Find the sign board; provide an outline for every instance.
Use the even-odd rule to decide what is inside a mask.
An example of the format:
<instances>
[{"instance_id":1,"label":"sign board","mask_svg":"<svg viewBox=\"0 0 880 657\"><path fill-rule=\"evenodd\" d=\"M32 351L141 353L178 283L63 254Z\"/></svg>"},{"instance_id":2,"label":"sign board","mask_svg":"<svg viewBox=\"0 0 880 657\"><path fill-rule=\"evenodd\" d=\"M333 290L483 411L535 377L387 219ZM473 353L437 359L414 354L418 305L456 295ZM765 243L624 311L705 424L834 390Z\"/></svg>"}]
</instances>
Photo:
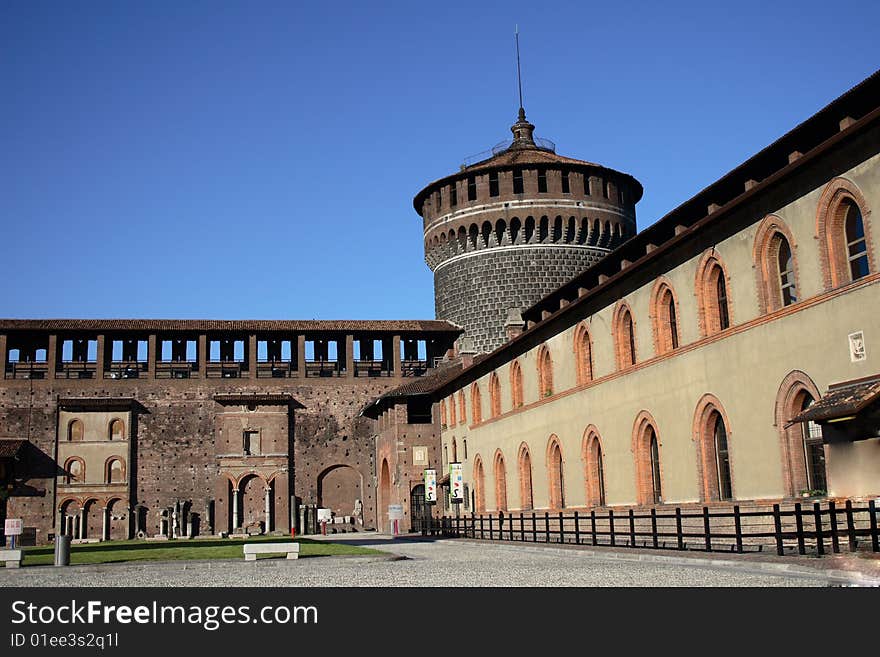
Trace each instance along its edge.
<instances>
[{"instance_id":1,"label":"sign board","mask_svg":"<svg viewBox=\"0 0 880 657\"><path fill-rule=\"evenodd\" d=\"M424 472L425 500L428 503L436 503L437 499L436 469L426 469Z\"/></svg>"},{"instance_id":2,"label":"sign board","mask_svg":"<svg viewBox=\"0 0 880 657\"><path fill-rule=\"evenodd\" d=\"M388 514L389 520L401 520L404 518L404 514L403 505L388 505Z\"/></svg>"},{"instance_id":3,"label":"sign board","mask_svg":"<svg viewBox=\"0 0 880 657\"><path fill-rule=\"evenodd\" d=\"M452 502L454 503L463 501L463 478L462 463L450 463L450 497Z\"/></svg>"},{"instance_id":4,"label":"sign board","mask_svg":"<svg viewBox=\"0 0 880 657\"><path fill-rule=\"evenodd\" d=\"M22 519L5 519L5 525L4 532L6 536L17 536L22 534L23 525L22 523Z\"/></svg>"},{"instance_id":5,"label":"sign board","mask_svg":"<svg viewBox=\"0 0 880 657\"><path fill-rule=\"evenodd\" d=\"M420 465L424 466L428 465L428 448L425 446L414 446L412 450L413 465Z\"/></svg>"},{"instance_id":6,"label":"sign board","mask_svg":"<svg viewBox=\"0 0 880 657\"><path fill-rule=\"evenodd\" d=\"M319 523L323 521L330 522L332 519L332 509L328 508L317 508L317 519Z\"/></svg>"}]
</instances>

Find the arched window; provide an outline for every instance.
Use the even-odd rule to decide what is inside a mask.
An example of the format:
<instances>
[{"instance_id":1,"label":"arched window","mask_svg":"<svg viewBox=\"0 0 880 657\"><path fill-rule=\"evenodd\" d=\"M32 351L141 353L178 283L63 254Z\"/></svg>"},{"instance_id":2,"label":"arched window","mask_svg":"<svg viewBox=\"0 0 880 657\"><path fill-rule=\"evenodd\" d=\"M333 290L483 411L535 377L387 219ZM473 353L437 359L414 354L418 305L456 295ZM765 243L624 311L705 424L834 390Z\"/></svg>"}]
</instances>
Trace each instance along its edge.
<instances>
[{"instance_id":1,"label":"arched window","mask_svg":"<svg viewBox=\"0 0 880 657\"><path fill-rule=\"evenodd\" d=\"M463 457L462 455L463 460L467 460L468 456L467 449L467 440L463 438L462 443L462 447Z\"/></svg>"},{"instance_id":2,"label":"arched window","mask_svg":"<svg viewBox=\"0 0 880 657\"><path fill-rule=\"evenodd\" d=\"M124 424L122 420L118 419L115 419L110 422L108 432L108 439L112 441L113 440L124 440Z\"/></svg>"},{"instance_id":3,"label":"arched window","mask_svg":"<svg viewBox=\"0 0 880 657\"><path fill-rule=\"evenodd\" d=\"M124 471L124 464L122 460L118 458L113 457L107 460L105 467L105 482L109 484L116 483L124 483L125 472Z\"/></svg>"},{"instance_id":4,"label":"arched window","mask_svg":"<svg viewBox=\"0 0 880 657\"><path fill-rule=\"evenodd\" d=\"M779 429L783 460L783 476L787 495L792 497L799 496L805 491L818 490L827 491L827 482L824 446L820 427L812 422L791 424L790 420L812 404L820 395L819 390L809 376L800 371L793 371L783 381L778 391L775 411L776 425Z\"/></svg>"},{"instance_id":5,"label":"arched window","mask_svg":"<svg viewBox=\"0 0 880 657\"><path fill-rule=\"evenodd\" d=\"M869 223L870 211L860 190L849 179L837 178L829 183L819 200L817 216L817 235L823 248L821 252L823 275L826 289L848 283L867 276L874 268L871 234Z\"/></svg>"},{"instance_id":6,"label":"arched window","mask_svg":"<svg viewBox=\"0 0 880 657\"><path fill-rule=\"evenodd\" d=\"M633 432L633 451L636 464L637 492L638 504L656 504L662 502L662 481L660 465L659 440L655 422L649 413L642 411L637 417Z\"/></svg>"},{"instance_id":7,"label":"arched window","mask_svg":"<svg viewBox=\"0 0 880 657\"><path fill-rule=\"evenodd\" d=\"M699 310L700 330L702 336L708 336L731 327L731 315L727 274L721 261L714 249L704 255L697 269L696 286Z\"/></svg>"},{"instance_id":8,"label":"arched window","mask_svg":"<svg viewBox=\"0 0 880 657\"><path fill-rule=\"evenodd\" d=\"M615 312L614 335L618 369L625 369L636 364L637 360L636 355L635 332L633 317L628 305L622 301L618 306Z\"/></svg>"},{"instance_id":9,"label":"arched window","mask_svg":"<svg viewBox=\"0 0 880 657\"><path fill-rule=\"evenodd\" d=\"M490 375L489 384L491 418L497 417L501 415L501 397L500 384L496 373L494 372Z\"/></svg>"},{"instance_id":10,"label":"arched window","mask_svg":"<svg viewBox=\"0 0 880 657\"><path fill-rule=\"evenodd\" d=\"M452 440L452 460L453 464L458 462L458 458L457 445L455 437L453 437Z\"/></svg>"},{"instance_id":11,"label":"arched window","mask_svg":"<svg viewBox=\"0 0 880 657\"><path fill-rule=\"evenodd\" d=\"M441 400L440 405L440 422L443 427L447 426L447 420L446 405L445 400Z\"/></svg>"},{"instance_id":12,"label":"arched window","mask_svg":"<svg viewBox=\"0 0 880 657\"><path fill-rule=\"evenodd\" d=\"M844 224L848 258L851 280L856 280L870 274L868 263L867 246L863 217L858 206L851 201L845 202L846 207Z\"/></svg>"},{"instance_id":13,"label":"arched window","mask_svg":"<svg viewBox=\"0 0 880 657\"><path fill-rule=\"evenodd\" d=\"M507 497L506 474L505 463L503 455L500 450L496 452L494 466L495 489L496 509L506 511L508 508Z\"/></svg>"},{"instance_id":14,"label":"arched window","mask_svg":"<svg viewBox=\"0 0 880 657\"><path fill-rule=\"evenodd\" d=\"M652 320L656 354L661 355L679 347L679 327L677 319L677 302L672 287L666 280L661 278L655 284L651 297L651 316Z\"/></svg>"},{"instance_id":15,"label":"arched window","mask_svg":"<svg viewBox=\"0 0 880 657\"><path fill-rule=\"evenodd\" d=\"M473 424L478 424L482 421L481 406L481 397L479 387L477 383L471 385L471 415Z\"/></svg>"},{"instance_id":16,"label":"arched window","mask_svg":"<svg viewBox=\"0 0 880 657\"><path fill-rule=\"evenodd\" d=\"M518 361L514 361L512 364L510 369L512 408L516 409L523 405L523 388L522 371Z\"/></svg>"},{"instance_id":17,"label":"arched window","mask_svg":"<svg viewBox=\"0 0 880 657\"><path fill-rule=\"evenodd\" d=\"M520 447L518 459L518 469L520 488L520 501L522 510L530 510L534 509L533 502L532 473L530 454L527 446L523 443Z\"/></svg>"},{"instance_id":18,"label":"arched window","mask_svg":"<svg viewBox=\"0 0 880 657\"><path fill-rule=\"evenodd\" d=\"M574 345L576 369L577 381L579 385L591 381L593 377L591 338L589 331L586 325L580 324L576 330L574 336Z\"/></svg>"},{"instance_id":19,"label":"arched window","mask_svg":"<svg viewBox=\"0 0 880 657\"><path fill-rule=\"evenodd\" d=\"M82 483L85 481L85 466L83 460L77 457L71 457L65 462L64 469L67 474L65 476L65 483L69 485L71 484Z\"/></svg>"},{"instance_id":20,"label":"arched window","mask_svg":"<svg viewBox=\"0 0 880 657\"><path fill-rule=\"evenodd\" d=\"M483 465L480 455L476 455L474 462L474 490L475 496L474 511L478 513L485 512L484 474Z\"/></svg>"},{"instance_id":21,"label":"arched window","mask_svg":"<svg viewBox=\"0 0 880 657\"><path fill-rule=\"evenodd\" d=\"M604 466L601 442L598 432L595 427L591 425L585 430L583 446L583 455L585 471L586 497L588 506L602 506L606 505Z\"/></svg>"},{"instance_id":22,"label":"arched window","mask_svg":"<svg viewBox=\"0 0 880 657\"><path fill-rule=\"evenodd\" d=\"M458 392L459 414L459 423L466 424L466 406L465 395L463 390Z\"/></svg>"},{"instance_id":23,"label":"arched window","mask_svg":"<svg viewBox=\"0 0 880 657\"><path fill-rule=\"evenodd\" d=\"M454 396L450 396L449 399L449 403L448 407L449 413L449 424L448 426L452 427L457 424L455 403Z\"/></svg>"},{"instance_id":24,"label":"arched window","mask_svg":"<svg viewBox=\"0 0 880 657\"><path fill-rule=\"evenodd\" d=\"M694 437L698 447L698 473L701 485L701 497L703 501L729 500L733 498L730 455L729 450L729 430L721 404L713 395L707 394L699 401L695 414Z\"/></svg>"},{"instance_id":25,"label":"arched window","mask_svg":"<svg viewBox=\"0 0 880 657\"><path fill-rule=\"evenodd\" d=\"M68 441L84 441L84 427L82 421L75 419L69 422L68 427Z\"/></svg>"},{"instance_id":26,"label":"arched window","mask_svg":"<svg viewBox=\"0 0 880 657\"><path fill-rule=\"evenodd\" d=\"M553 383L552 360L548 349L543 344L538 353L537 360L537 364L539 388L539 394L540 398L548 397L553 394Z\"/></svg>"},{"instance_id":27,"label":"arched window","mask_svg":"<svg viewBox=\"0 0 880 657\"><path fill-rule=\"evenodd\" d=\"M797 265L794 255L794 239L787 225L776 215L768 215L760 224L756 233L753 257L756 271L758 275L759 299L762 312L771 312L794 303L798 300Z\"/></svg>"},{"instance_id":28,"label":"arched window","mask_svg":"<svg viewBox=\"0 0 880 657\"><path fill-rule=\"evenodd\" d=\"M565 507L564 484L564 463L561 448L558 439L555 435L551 435L548 445L547 456L547 461L550 503L550 507L554 509L561 509Z\"/></svg>"}]
</instances>

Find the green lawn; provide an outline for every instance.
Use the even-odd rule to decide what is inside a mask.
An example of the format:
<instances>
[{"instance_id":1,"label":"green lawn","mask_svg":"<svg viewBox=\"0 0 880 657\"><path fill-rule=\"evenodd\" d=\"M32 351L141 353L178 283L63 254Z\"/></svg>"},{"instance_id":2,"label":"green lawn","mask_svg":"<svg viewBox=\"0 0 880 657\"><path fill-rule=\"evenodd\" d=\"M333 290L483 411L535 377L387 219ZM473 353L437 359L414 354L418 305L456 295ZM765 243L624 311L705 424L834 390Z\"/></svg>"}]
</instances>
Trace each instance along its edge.
<instances>
[{"instance_id":1,"label":"green lawn","mask_svg":"<svg viewBox=\"0 0 880 657\"><path fill-rule=\"evenodd\" d=\"M137 561L155 561L209 559L243 559L242 545L247 542L269 541L274 542L291 542L290 538L256 536L248 539L227 539L213 538L205 539L157 541L113 541L98 543L71 545L71 565ZM370 548L305 539L295 539L300 545L300 558L341 555L374 555L382 553ZM24 548L22 566L41 565L50 565L54 563L54 545Z\"/></svg>"}]
</instances>

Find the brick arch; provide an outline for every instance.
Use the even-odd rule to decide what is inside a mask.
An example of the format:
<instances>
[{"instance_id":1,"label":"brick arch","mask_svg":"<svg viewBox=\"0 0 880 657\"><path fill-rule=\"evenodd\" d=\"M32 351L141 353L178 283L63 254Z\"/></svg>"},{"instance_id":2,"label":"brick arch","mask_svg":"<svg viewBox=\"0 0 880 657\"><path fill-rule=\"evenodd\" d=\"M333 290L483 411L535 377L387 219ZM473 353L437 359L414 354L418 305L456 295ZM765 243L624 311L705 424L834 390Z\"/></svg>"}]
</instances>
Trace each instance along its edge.
<instances>
[{"instance_id":1,"label":"brick arch","mask_svg":"<svg viewBox=\"0 0 880 657\"><path fill-rule=\"evenodd\" d=\"M477 382L474 382L471 386L471 412L472 424L476 425L482 422L481 396L479 386Z\"/></svg>"},{"instance_id":2,"label":"brick arch","mask_svg":"<svg viewBox=\"0 0 880 657\"><path fill-rule=\"evenodd\" d=\"M496 509L508 511L506 469L505 459L501 450L497 449L494 456L493 463L495 490Z\"/></svg>"},{"instance_id":3,"label":"brick arch","mask_svg":"<svg viewBox=\"0 0 880 657\"><path fill-rule=\"evenodd\" d=\"M467 419L465 394L463 390L458 390L458 397L459 417L458 419L460 424L465 424Z\"/></svg>"},{"instance_id":4,"label":"brick arch","mask_svg":"<svg viewBox=\"0 0 880 657\"><path fill-rule=\"evenodd\" d=\"M248 479L252 477L259 479L263 483L264 487L267 483L266 480L261 473L257 472L245 472L238 477L234 481L233 488L236 489L241 490L241 485Z\"/></svg>"},{"instance_id":5,"label":"brick arch","mask_svg":"<svg viewBox=\"0 0 880 657\"><path fill-rule=\"evenodd\" d=\"M125 459L120 455L114 455L107 458L104 463L103 473L104 475L104 483L111 483L111 469L113 463L117 461L121 464L121 473L122 481L118 482L112 482L113 483L124 483L127 469Z\"/></svg>"},{"instance_id":6,"label":"brick arch","mask_svg":"<svg viewBox=\"0 0 880 657\"><path fill-rule=\"evenodd\" d=\"M825 290L850 282L851 277L848 265L844 224L847 201L854 203L861 211L864 227L868 260L870 272L877 271L870 225L871 210L859 188L851 181L845 178L839 177L829 182L824 189L817 206L816 229L816 237L819 243L820 262Z\"/></svg>"},{"instance_id":7,"label":"brick arch","mask_svg":"<svg viewBox=\"0 0 880 657\"><path fill-rule=\"evenodd\" d=\"M524 402L523 389L523 379L522 370L518 360L514 360L510 367L510 383L512 408L516 409L522 406Z\"/></svg>"},{"instance_id":8,"label":"brick arch","mask_svg":"<svg viewBox=\"0 0 880 657\"><path fill-rule=\"evenodd\" d=\"M485 478L483 464L481 456L477 454L474 459L474 463L473 467L475 507L474 512L481 513L485 511Z\"/></svg>"},{"instance_id":9,"label":"brick arch","mask_svg":"<svg viewBox=\"0 0 880 657\"><path fill-rule=\"evenodd\" d=\"M69 421L67 425L67 440L71 442L80 442L84 440L84 425L81 419L74 418Z\"/></svg>"},{"instance_id":10,"label":"brick arch","mask_svg":"<svg viewBox=\"0 0 880 657\"><path fill-rule=\"evenodd\" d=\"M677 296L670 280L665 275L656 279L650 295L649 306L649 317L651 322L655 354L660 355L679 347L681 337L680 310Z\"/></svg>"},{"instance_id":11,"label":"brick arch","mask_svg":"<svg viewBox=\"0 0 880 657\"><path fill-rule=\"evenodd\" d=\"M724 285L726 292L726 310L728 327L733 326L733 314L730 279L727 268L718 252L712 247L705 252L698 263L695 278L695 293L697 298L699 327L700 335L704 337L715 334L722 330L721 318L723 309L718 296L718 278L723 277Z\"/></svg>"},{"instance_id":12,"label":"brick arch","mask_svg":"<svg viewBox=\"0 0 880 657\"><path fill-rule=\"evenodd\" d=\"M80 467L79 479L78 483L85 483L86 473L86 468L84 459L77 456L72 456L65 460L63 468L66 474L65 477L66 484L77 483L72 480L73 473L71 469L72 463L78 463Z\"/></svg>"},{"instance_id":13,"label":"brick arch","mask_svg":"<svg viewBox=\"0 0 880 657\"><path fill-rule=\"evenodd\" d=\"M500 383L496 373L492 372L489 379L490 412L490 417L497 417L501 415L501 396Z\"/></svg>"},{"instance_id":14,"label":"brick arch","mask_svg":"<svg viewBox=\"0 0 880 657\"><path fill-rule=\"evenodd\" d=\"M553 393L553 371L552 358L549 350L546 345L541 344L537 354L537 369L539 398L550 397Z\"/></svg>"},{"instance_id":15,"label":"brick arch","mask_svg":"<svg viewBox=\"0 0 880 657\"><path fill-rule=\"evenodd\" d=\"M658 458L656 465L660 491L655 491L654 466L651 451L650 439L652 431L656 441L658 454L662 445L660 441L660 434L653 416L647 411L643 410L637 416L633 426L632 437L632 451L635 463L637 500L638 504L656 504L655 493L662 500L662 458Z\"/></svg>"},{"instance_id":16,"label":"brick arch","mask_svg":"<svg viewBox=\"0 0 880 657\"><path fill-rule=\"evenodd\" d=\"M354 516L355 500L363 500L365 496L363 476L354 466L346 463L335 463L323 469L317 477L317 497L319 506L329 508L339 516ZM261 476L266 488L270 486L270 479Z\"/></svg>"},{"instance_id":17,"label":"brick arch","mask_svg":"<svg viewBox=\"0 0 880 657\"><path fill-rule=\"evenodd\" d=\"M790 419L800 412L807 394L815 400L821 399L821 393L809 375L799 370L794 370L784 378L777 392L774 414L776 428L779 433L785 491L788 496L797 496L799 492L807 487L806 463L803 447L803 427L801 423L789 425Z\"/></svg>"},{"instance_id":18,"label":"brick arch","mask_svg":"<svg viewBox=\"0 0 880 657\"><path fill-rule=\"evenodd\" d=\"M638 347L637 342L634 315L627 301L621 300L616 304L612 317L612 326L617 368L621 370L631 367L637 362Z\"/></svg>"},{"instance_id":19,"label":"brick arch","mask_svg":"<svg viewBox=\"0 0 880 657\"><path fill-rule=\"evenodd\" d=\"M586 490L587 506L605 506L605 487L604 452L599 431L594 425L590 424L585 429L582 442L582 457Z\"/></svg>"},{"instance_id":20,"label":"brick arch","mask_svg":"<svg viewBox=\"0 0 880 657\"><path fill-rule=\"evenodd\" d=\"M456 412L454 395L448 398L449 404L448 409L449 413L448 420L448 427L454 427L457 423Z\"/></svg>"},{"instance_id":21,"label":"brick arch","mask_svg":"<svg viewBox=\"0 0 880 657\"><path fill-rule=\"evenodd\" d=\"M765 217L758 226L753 247L753 263L756 273L759 302L761 312L766 313L773 312L783 306L782 292L778 262L779 252L782 238L788 243L792 256L795 294L800 290L800 282L798 261L797 244L789 227L780 217L771 214Z\"/></svg>"},{"instance_id":22,"label":"brick arch","mask_svg":"<svg viewBox=\"0 0 880 657\"><path fill-rule=\"evenodd\" d=\"M581 322L576 328L574 334L574 352L576 367L577 383L579 385L587 383L592 380L593 376L592 342L589 328L587 322Z\"/></svg>"},{"instance_id":23,"label":"brick arch","mask_svg":"<svg viewBox=\"0 0 880 657\"><path fill-rule=\"evenodd\" d=\"M267 483L269 484L273 484L276 478L287 473L281 470L277 470L267 477Z\"/></svg>"},{"instance_id":24,"label":"brick arch","mask_svg":"<svg viewBox=\"0 0 880 657\"><path fill-rule=\"evenodd\" d=\"M534 509L532 468L530 452L527 444L523 442L518 449L517 466L520 489L520 506L522 510L530 510Z\"/></svg>"},{"instance_id":25,"label":"brick arch","mask_svg":"<svg viewBox=\"0 0 880 657\"><path fill-rule=\"evenodd\" d=\"M448 426L447 417L446 405L445 400L440 400L440 420L441 426Z\"/></svg>"},{"instance_id":26,"label":"brick arch","mask_svg":"<svg viewBox=\"0 0 880 657\"><path fill-rule=\"evenodd\" d=\"M74 496L66 496L58 503L57 508L57 512L61 513L60 512L64 511L66 506L72 503L74 503L80 507L78 508L82 508L84 503L83 498Z\"/></svg>"},{"instance_id":27,"label":"brick arch","mask_svg":"<svg viewBox=\"0 0 880 657\"><path fill-rule=\"evenodd\" d=\"M729 473L730 477L731 497L727 498L723 497L719 484L719 466L714 435L716 415L720 416L725 428L727 440L728 455L731 455L732 445L731 439L732 434L730 421L723 405L718 398L710 393L706 393L700 399L695 410L692 432L693 439L696 444L697 471L700 488L701 501L718 501L724 499L735 499L734 481L732 466ZM732 455L728 462L732 464Z\"/></svg>"},{"instance_id":28,"label":"brick arch","mask_svg":"<svg viewBox=\"0 0 880 657\"><path fill-rule=\"evenodd\" d=\"M390 470L387 458L383 458L379 471L379 483L378 498L379 509L386 509L391 502L391 479ZM385 523L387 517L385 513L380 512L378 523L380 526L380 530L385 529L390 525L386 526Z\"/></svg>"},{"instance_id":29,"label":"brick arch","mask_svg":"<svg viewBox=\"0 0 880 657\"><path fill-rule=\"evenodd\" d=\"M546 455L546 462L548 483L549 501L550 508L555 509L561 509L565 507L564 472L564 461L562 449L559 439L555 434L551 434L548 440Z\"/></svg>"},{"instance_id":30,"label":"brick arch","mask_svg":"<svg viewBox=\"0 0 880 657\"><path fill-rule=\"evenodd\" d=\"M108 440L125 440L125 424L123 420L117 417L110 420L108 424L107 436ZM115 431L116 427L119 431ZM118 437L114 437L118 435Z\"/></svg>"}]
</instances>

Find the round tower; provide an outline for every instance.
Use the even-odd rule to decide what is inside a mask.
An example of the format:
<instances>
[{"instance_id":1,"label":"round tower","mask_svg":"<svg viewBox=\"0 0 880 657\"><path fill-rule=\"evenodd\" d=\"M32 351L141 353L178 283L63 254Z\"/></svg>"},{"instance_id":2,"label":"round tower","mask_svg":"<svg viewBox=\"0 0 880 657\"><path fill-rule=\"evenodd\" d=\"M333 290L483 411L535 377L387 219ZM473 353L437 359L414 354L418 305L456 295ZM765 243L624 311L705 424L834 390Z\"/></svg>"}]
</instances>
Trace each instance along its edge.
<instances>
[{"instance_id":1,"label":"round tower","mask_svg":"<svg viewBox=\"0 0 880 657\"><path fill-rule=\"evenodd\" d=\"M425 258L434 275L436 317L460 324L478 352L488 352L506 342L505 326L510 308L523 310L599 260L613 248L636 233L635 203L642 197L642 185L631 176L597 164L557 155L551 141L534 138L534 126L527 121L522 107L517 121L511 128L514 138L495 147L484 159L462 166L460 171L429 184L414 197L414 207L423 219Z\"/></svg>"}]
</instances>

